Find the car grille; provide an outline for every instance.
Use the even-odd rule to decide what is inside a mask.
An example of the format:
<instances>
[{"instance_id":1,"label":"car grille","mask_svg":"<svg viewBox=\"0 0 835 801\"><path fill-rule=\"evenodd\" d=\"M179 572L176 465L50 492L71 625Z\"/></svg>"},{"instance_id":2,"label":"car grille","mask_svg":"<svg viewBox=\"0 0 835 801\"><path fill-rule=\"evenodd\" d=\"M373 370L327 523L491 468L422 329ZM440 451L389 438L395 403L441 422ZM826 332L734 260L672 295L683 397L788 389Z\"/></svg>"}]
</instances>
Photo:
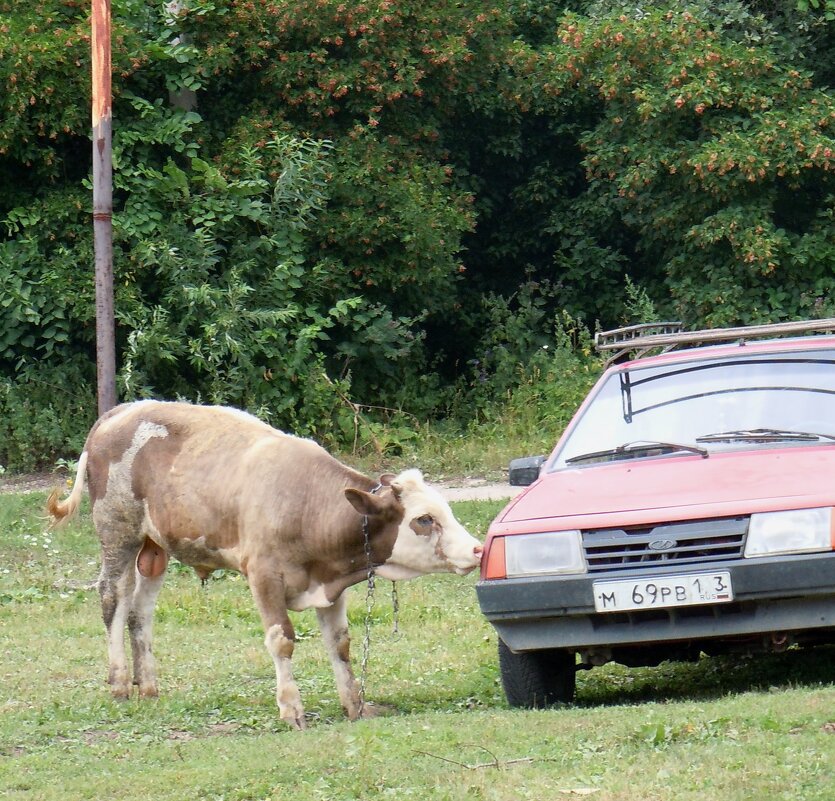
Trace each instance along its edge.
<instances>
[{"instance_id":1,"label":"car grille","mask_svg":"<svg viewBox=\"0 0 835 801\"><path fill-rule=\"evenodd\" d=\"M738 517L667 524L657 526L583 531L583 544L589 572L596 572L635 568L670 567L672 561L677 565L702 564L716 561L742 558L748 524L748 517Z\"/></svg>"}]
</instances>

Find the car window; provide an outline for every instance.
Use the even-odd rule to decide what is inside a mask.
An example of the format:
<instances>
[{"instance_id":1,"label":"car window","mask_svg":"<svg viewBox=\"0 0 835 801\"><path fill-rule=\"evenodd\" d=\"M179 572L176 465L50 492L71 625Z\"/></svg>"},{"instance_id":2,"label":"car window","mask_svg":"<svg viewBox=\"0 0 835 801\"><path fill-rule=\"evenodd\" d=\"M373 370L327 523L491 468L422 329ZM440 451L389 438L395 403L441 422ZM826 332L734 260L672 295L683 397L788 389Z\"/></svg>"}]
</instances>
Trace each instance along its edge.
<instances>
[{"instance_id":1,"label":"car window","mask_svg":"<svg viewBox=\"0 0 835 801\"><path fill-rule=\"evenodd\" d=\"M584 412L571 430L548 470L564 468L568 460L642 441L676 443L684 445L706 444L700 438L727 432L748 432L767 429L785 432L809 432L835 436L835 350L817 350L802 352L718 358L614 371L598 388ZM750 437L712 441L708 446L712 451L734 447L773 447L773 443ZM639 458L643 452L635 451L631 458Z\"/></svg>"}]
</instances>

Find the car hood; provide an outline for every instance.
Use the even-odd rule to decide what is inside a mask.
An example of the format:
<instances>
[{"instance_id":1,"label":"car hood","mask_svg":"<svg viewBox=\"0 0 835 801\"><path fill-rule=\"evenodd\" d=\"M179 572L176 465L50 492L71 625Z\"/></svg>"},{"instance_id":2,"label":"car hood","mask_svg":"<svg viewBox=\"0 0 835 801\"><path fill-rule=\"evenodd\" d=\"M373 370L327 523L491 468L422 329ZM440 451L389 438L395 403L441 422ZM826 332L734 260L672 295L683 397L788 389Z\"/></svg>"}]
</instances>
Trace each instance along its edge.
<instances>
[{"instance_id":1,"label":"car hood","mask_svg":"<svg viewBox=\"0 0 835 801\"><path fill-rule=\"evenodd\" d=\"M702 517L724 516L835 504L835 446L816 446L714 453L708 458L692 455L626 461L566 469L544 475L507 506L493 526L506 530L492 533L511 533L522 522L527 532L549 528L582 528L594 526L633 525L661 520L681 520Z\"/></svg>"}]
</instances>

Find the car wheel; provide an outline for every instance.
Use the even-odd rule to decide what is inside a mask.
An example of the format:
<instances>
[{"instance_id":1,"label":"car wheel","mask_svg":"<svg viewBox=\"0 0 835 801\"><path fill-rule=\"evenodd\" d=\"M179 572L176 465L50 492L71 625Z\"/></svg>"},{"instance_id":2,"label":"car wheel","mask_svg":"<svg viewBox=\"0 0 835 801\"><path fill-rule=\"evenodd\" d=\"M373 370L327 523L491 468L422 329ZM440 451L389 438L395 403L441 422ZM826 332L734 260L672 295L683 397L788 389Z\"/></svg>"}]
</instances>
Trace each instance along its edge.
<instances>
[{"instance_id":1,"label":"car wheel","mask_svg":"<svg viewBox=\"0 0 835 801\"><path fill-rule=\"evenodd\" d=\"M499 637L498 644L499 663L503 687L510 707L535 708L543 708L559 702L571 702L574 697L576 681L576 660L573 653L562 649L554 649L514 653Z\"/></svg>"}]
</instances>

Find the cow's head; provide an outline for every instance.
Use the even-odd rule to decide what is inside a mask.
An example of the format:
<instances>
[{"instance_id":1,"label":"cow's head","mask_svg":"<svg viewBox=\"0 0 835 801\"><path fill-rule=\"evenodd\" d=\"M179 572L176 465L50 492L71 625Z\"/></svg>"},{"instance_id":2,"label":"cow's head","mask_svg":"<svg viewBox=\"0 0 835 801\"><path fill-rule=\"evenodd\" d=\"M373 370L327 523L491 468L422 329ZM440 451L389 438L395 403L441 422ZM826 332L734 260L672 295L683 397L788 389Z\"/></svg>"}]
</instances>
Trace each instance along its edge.
<instances>
[{"instance_id":1,"label":"cow's head","mask_svg":"<svg viewBox=\"0 0 835 801\"><path fill-rule=\"evenodd\" d=\"M448 504L439 492L426 484L419 470L412 469L395 476L384 476L382 482L395 496L404 510L391 555L376 571L381 577L393 580L402 580L429 573L452 572L464 575L479 565L483 546L455 518ZM357 507L352 493L361 494L349 489L345 496Z\"/></svg>"}]
</instances>

